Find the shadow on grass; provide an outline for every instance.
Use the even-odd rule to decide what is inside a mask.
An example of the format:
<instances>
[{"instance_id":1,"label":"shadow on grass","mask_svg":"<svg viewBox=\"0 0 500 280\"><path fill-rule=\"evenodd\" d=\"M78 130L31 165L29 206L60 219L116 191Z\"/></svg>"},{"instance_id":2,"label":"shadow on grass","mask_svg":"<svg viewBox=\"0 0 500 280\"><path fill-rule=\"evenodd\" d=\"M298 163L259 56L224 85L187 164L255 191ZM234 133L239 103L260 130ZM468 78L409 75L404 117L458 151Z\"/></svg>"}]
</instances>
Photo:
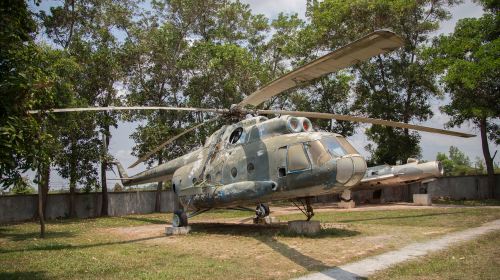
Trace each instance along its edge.
<instances>
[{"instance_id":1,"label":"shadow on grass","mask_svg":"<svg viewBox=\"0 0 500 280\"><path fill-rule=\"evenodd\" d=\"M39 238L40 234L40 233L35 231L31 232L21 233L15 233L8 229L4 229L0 228L0 238L5 238L11 241L24 241L30 239ZM45 239L64 238L68 238L76 236L74 235L76 234L70 232L64 231L54 231L50 230L52 231L46 231L45 235Z\"/></svg>"},{"instance_id":2,"label":"shadow on grass","mask_svg":"<svg viewBox=\"0 0 500 280\"><path fill-rule=\"evenodd\" d=\"M452 213L433 213L417 215L394 216L392 217L377 217L373 218L355 219L340 220L337 222L345 223L358 222L367 221L388 220L405 219L416 218L429 217L447 215L453 215L465 213L466 212L454 212Z\"/></svg>"},{"instance_id":3,"label":"shadow on grass","mask_svg":"<svg viewBox=\"0 0 500 280\"><path fill-rule=\"evenodd\" d=\"M338 238L354 236L360 234L359 232L350 230L333 228L323 229L318 234L310 236L301 235L289 232L287 224L260 225L250 224L200 223L191 224L193 234L201 233L210 234L239 235L238 236L252 237L266 245L276 252L286 258L310 271L319 271L331 268L321 261L304 254L297 250L278 240L278 236L287 237L301 237L304 243L309 239L314 239L332 237Z\"/></svg>"},{"instance_id":4,"label":"shadow on grass","mask_svg":"<svg viewBox=\"0 0 500 280\"><path fill-rule=\"evenodd\" d=\"M13 250L7 250L0 248L0 254L4 254L17 252L38 251L49 251L68 250L83 249L96 247L117 245L134 243L144 241L162 238L165 238L165 236L153 236L155 237L139 238L140 239L127 240L112 242L108 242L88 244L75 245L67 244L56 244L52 243L39 245L35 246L30 246L26 248Z\"/></svg>"},{"instance_id":5,"label":"shadow on grass","mask_svg":"<svg viewBox=\"0 0 500 280\"><path fill-rule=\"evenodd\" d=\"M150 224L166 224L167 222L167 220L158 219L154 219L143 217L134 217L126 216L120 218L133 221L137 221L144 222Z\"/></svg>"},{"instance_id":6,"label":"shadow on grass","mask_svg":"<svg viewBox=\"0 0 500 280\"><path fill-rule=\"evenodd\" d=\"M229 235L234 235L250 237L261 236L272 236L295 237L300 237L312 239L331 237L348 237L360 234L359 232L345 229L330 228L321 230L318 234L312 235L302 235L294 233L288 231L288 226L284 223L268 225L244 224L220 223L193 223L190 225L192 228L192 233L220 234Z\"/></svg>"},{"instance_id":7,"label":"shadow on grass","mask_svg":"<svg viewBox=\"0 0 500 280\"><path fill-rule=\"evenodd\" d=\"M286 244L279 241L274 237L269 237L262 236L254 238L258 240L269 247L276 252L280 254L284 257L310 271L317 271L324 270L330 268L326 264L321 261L306 255L302 253L296 249L291 247Z\"/></svg>"},{"instance_id":8,"label":"shadow on grass","mask_svg":"<svg viewBox=\"0 0 500 280\"><path fill-rule=\"evenodd\" d=\"M36 280L43 279L48 279L50 278L45 275L45 272L41 271L29 271L25 272L0 272L0 279L6 280L15 279L32 279Z\"/></svg>"}]
</instances>

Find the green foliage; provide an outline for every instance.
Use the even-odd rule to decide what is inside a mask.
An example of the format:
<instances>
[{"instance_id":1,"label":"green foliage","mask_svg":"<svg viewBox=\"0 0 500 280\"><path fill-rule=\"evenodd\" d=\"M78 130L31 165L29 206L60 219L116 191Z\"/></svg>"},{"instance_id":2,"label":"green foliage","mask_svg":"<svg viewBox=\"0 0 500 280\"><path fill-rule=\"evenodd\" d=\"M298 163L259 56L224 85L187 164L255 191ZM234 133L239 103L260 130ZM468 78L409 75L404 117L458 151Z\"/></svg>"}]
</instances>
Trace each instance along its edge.
<instances>
[{"instance_id":1,"label":"green foliage","mask_svg":"<svg viewBox=\"0 0 500 280\"><path fill-rule=\"evenodd\" d=\"M493 121L500 118L500 95L498 79L500 72L500 41L497 28L497 16L490 14L486 14L481 18L477 19L473 18L462 19L457 23L454 33L448 36L442 35L434 42L434 48L428 51L435 57L434 66L442 71L446 70L442 80L446 90L451 94L451 103L442 107L443 112L451 116L450 126L460 125L467 121L472 121L478 125L481 119L487 119L490 138L499 144L498 125Z\"/></svg>"},{"instance_id":2,"label":"green foliage","mask_svg":"<svg viewBox=\"0 0 500 280\"><path fill-rule=\"evenodd\" d=\"M65 105L69 99L66 90L68 85L65 78L68 69L72 67L73 61L61 52L42 45L36 45L33 41L32 37L36 28L35 22L23 1L3 1L0 5L1 30L0 37L0 88L2 92L0 115L0 183L4 188L20 180L22 173L29 169L35 169L42 165L48 165L53 154L57 149L51 129L47 124L47 117L27 115L27 111L33 109L46 109Z\"/></svg>"},{"instance_id":3,"label":"green foliage","mask_svg":"<svg viewBox=\"0 0 500 280\"><path fill-rule=\"evenodd\" d=\"M444 175L446 175L448 176L452 174L453 173L454 165L453 161L449 159L446 153L441 153L439 151L436 157L436 160L441 162L442 165L444 170Z\"/></svg>"},{"instance_id":4,"label":"green foliage","mask_svg":"<svg viewBox=\"0 0 500 280\"><path fill-rule=\"evenodd\" d=\"M433 58L433 68L442 73L441 80L445 90L450 94L451 102L440 109L450 116L449 126L457 126L471 122L479 129L482 142L482 146L487 172L489 176L488 183L491 190L495 188L495 181L493 161L495 157L490 154L488 143L488 139L500 145L500 131L498 123L500 119L500 85L498 77L500 76L500 17L498 11L498 6L494 6L493 1L479 1L484 4L487 11L481 18L466 18L459 21L455 27L454 33L447 35L442 35L433 42L433 46L427 50L427 55Z\"/></svg>"},{"instance_id":5,"label":"green foliage","mask_svg":"<svg viewBox=\"0 0 500 280\"><path fill-rule=\"evenodd\" d=\"M356 79L354 80L355 106L350 109L352 113L365 114L371 117L403 122L424 121L433 116L429 102L434 98L439 98L440 93L434 82L434 72L427 67L428 63L421 55L421 49L429 40L430 34L438 29L440 21L450 17L446 7L460 1L369 1L363 0L351 1L328 0L324 1L310 1L307 13L311 21L311 32L316 34L308 36L316 39L318 45L326 49L334 49L376 29L388 28L401 35L405 42L404 47L387 55L382 55L355 67L354 72ZM372 155L372 162L379 164L387 163L393 164L398 160L405 160L409 157L419 157L421 152L419 145L420 138L418 133L400 129L373 126L367 130L367 137L375 143L367 146Z\"/></svg>"},{"instance_id":6,"label":"green foliage","mask_svg":"<svg viewBox=\"0 0 500 280\"><path fill-rule=\"evenodd\" d=\"M484 166L482 161L479 163L476 162L477 165L473 167L471 166L471 162L468 156L467 156L461 151L456 147L450 145L449 152L449 157L444 153L438 153L435 159L442 163L444 170L444 175L449 176L468 175L479 174L483 174ZM481 170L481 165L483 167Z\"/></svg>"},{"instance_id":7,"label":"green foliage","mask_svg":"<svg viewBox=\"0 0 500 280\"><path fill-rule=\"evenodd\" d=\"M27 194L31 194L35 192L35 190L31 185L28 178L24 177L22 177L22 179L18 181L14 184L10 190L11 193L18 195Z\"/></svg>"}]
</instances>

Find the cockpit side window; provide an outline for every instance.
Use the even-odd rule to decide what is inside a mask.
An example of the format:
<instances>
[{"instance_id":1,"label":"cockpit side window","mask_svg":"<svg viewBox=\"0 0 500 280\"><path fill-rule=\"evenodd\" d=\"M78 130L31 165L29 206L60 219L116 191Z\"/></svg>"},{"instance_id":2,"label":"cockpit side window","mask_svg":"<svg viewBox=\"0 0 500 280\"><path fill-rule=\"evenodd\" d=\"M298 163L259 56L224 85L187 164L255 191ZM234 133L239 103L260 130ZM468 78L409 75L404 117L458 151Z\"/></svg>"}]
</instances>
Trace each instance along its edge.
<instances>
[{"instance_id":1,"label":"cockpit side window","mask_svg":"<svg viewBox=\"0 0 500 280\"><path fill-rule=\"evenodd\" d=\"M298 143L300 144L295 144L288 147L287 156L287 160L288 172L291 172L303 170L310 169L310 164L302 143Z\"/></svg>"},{"instance_id":2,"label":"cockpit side window","mask_svg":"<svg viewBox=\"0 0 500 280\"><path fill-rule=\"evenodd\" d=\"M346 152L335 137L324 137L321 141L326 149L328 150L333 157L339 157L343 156L347 154Z\"/></svg>"},{"instance_id":3,"label":"cockpit side window","mask_svg":"<svg viewBox=\"0 0 500 280\"><path fill-rule=\"evenodd\" d=\"M317 166L321 166L327 162L332 159L332 157L327 151L323 145L319 140L315 140L317 141L313 141L305 143L306 150L309 152L309 155L313 164Z\"/></svg>"},{"instance_id":4,"label":"cockpit side window","mask_svg":"<svg viewBox=\"0 0 500 280\"><path fill-rule=\"evenodd\" d=\"M244 142L246 136L244 131L242 127L238 127L232 132L229 138L229 143L234 144L240 143Z\"/></svg>"}]
</instances>

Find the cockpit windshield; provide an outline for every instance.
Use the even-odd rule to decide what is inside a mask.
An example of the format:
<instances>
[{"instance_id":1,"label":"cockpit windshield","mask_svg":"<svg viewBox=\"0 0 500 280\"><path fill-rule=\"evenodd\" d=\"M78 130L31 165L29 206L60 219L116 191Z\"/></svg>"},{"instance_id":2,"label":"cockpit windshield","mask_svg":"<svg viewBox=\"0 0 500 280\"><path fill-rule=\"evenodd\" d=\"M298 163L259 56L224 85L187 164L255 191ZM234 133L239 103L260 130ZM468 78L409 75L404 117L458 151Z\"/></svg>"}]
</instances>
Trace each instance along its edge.
<instances>
[{"instance_id":1,"label":"cockpit windshield","mask_svg":"<svg viewBox=\"0 0 500 280\"><path fill-rule=\"evenodd\" d=\"M336 157L340 157L346 155L347 153L340 144L338 140L334 137L325 137L320 141L322 142L324 147L329 151L332 156Z\"/></svg>"},{"instance_id":2,"label":"cockpit windshield","mask_svg":"<svg viewBox=\"0 0 500 280\"><path fill-rule=\"evenodd\" d=\"M359 154L356 150L344 137L340 136L328 136L323 138L322 137L321 143L322 142L325 148L329 151L331 155L335 157L339 157L343 156L347 154Z\"/></svg>"},{"instance_id":3,"label":"cockpit windshield","mask_svg":"<svg viewBox=\"0 0 500 280\"><path fill-rule=\"evenodd\" d=\"M359 153L345 138L341 136L338 136L336 137L340 144L347 153L352 154L359 154Z\"/></svg>"},{"instance_id":4,"label":"cockpit windshield","mask_svg":"<svg viewBox=\"0 0 500 280\"><path fill-rule=\"evenodd\" d=\"M316 140L317 141L313 141L304 143L307 151L308 151L309 156L313 164L317 166L321 166L333 158L332 157L327 151L323 145L320 141Z\"/></svg>"}]
</instances>

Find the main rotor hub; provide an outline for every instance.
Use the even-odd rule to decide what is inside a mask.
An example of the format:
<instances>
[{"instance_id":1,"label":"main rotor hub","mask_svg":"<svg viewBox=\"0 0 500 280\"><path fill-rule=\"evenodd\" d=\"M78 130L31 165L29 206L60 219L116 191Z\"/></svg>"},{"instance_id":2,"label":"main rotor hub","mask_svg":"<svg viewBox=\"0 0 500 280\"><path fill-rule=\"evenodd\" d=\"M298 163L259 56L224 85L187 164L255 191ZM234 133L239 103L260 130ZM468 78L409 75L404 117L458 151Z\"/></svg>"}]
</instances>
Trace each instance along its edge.
<instances>
[{"instance_id":1,"label":"main rotor hub","mask_svg":"<svg viewBox=\"0 0 500 280\"><path fill-rule=\"evenodd\" d=\"M231 116L231 117L239 119L244 119L248 112L249 111L245 109L240 106L237 105L239 104L232 104L230 107L229 112Z\"/></svg>"}]
</instances>

